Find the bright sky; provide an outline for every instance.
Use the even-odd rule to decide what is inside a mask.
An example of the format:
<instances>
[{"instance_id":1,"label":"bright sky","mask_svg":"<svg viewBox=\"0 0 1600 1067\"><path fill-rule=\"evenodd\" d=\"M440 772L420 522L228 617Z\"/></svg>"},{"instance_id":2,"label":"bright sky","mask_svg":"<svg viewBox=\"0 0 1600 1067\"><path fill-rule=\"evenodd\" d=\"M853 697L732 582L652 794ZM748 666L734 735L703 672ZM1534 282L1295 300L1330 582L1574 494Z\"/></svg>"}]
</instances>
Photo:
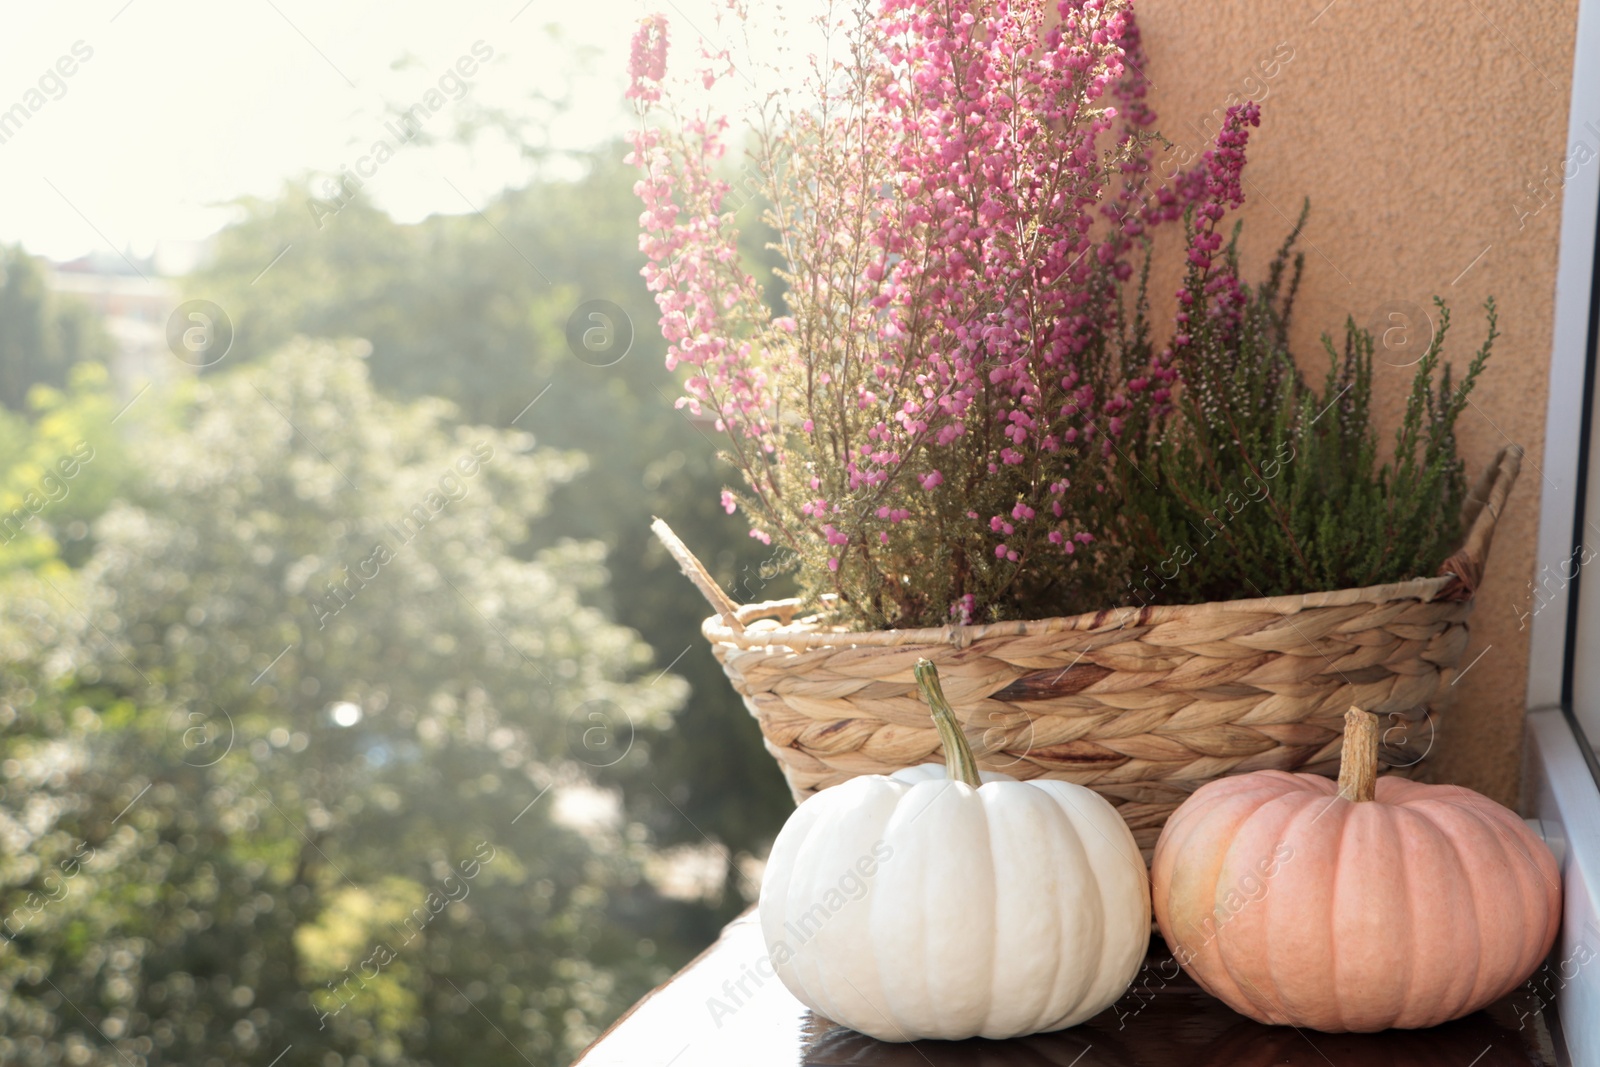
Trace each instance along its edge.
<instances>
[{"instance_id":1,"label":"bright sky","mask_svg":"<svg viewBox=\"0 0 1600 1067\"><path fill-rule=\"evenodd\" d=\"M564 147L582 147L622 132L633 120L622 98L629 38L639 16L663 9L674 24L674 47L691 44L695 26L714 35L717 0L255 0L92 0L73 4L33 4L8 12L0 55L0 242L20 241L32 252L62 259L100 250L162 251L168 269L185 267L185 251L235 217L227 202L242 195L273 197L288 177L331 174L363 157L396 111L420 103L461 58L494 53L465 89L478 104L534 114L530 93L568 94L574 107L554 129L553 141ZM406 145L372 175L364 191L402 220L467 211L528 177L528 167L508 143L494 137L472 147ZM424 127L448 138L460 108L448 103Z\"/></svg>"}]
</instances>

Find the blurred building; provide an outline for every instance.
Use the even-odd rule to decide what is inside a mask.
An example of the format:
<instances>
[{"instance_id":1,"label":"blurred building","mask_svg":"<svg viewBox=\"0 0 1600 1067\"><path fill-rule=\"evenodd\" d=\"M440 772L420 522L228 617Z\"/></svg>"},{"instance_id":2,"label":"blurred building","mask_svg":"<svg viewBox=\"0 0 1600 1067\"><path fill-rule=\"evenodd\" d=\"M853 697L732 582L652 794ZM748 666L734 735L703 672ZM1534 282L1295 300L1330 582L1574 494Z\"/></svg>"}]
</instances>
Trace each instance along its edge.
<instances>
[{"instance_id":1,"label":"blurred building","mask_svg":"<svg viewBox=\"0 0 1600 1067\"><path fill-rule=\"evenodd\" d=\"M102 321L117 347L109 366L120 391L131 395L147 383L168 380L186 369L168 350L165 324L179 301L174 283L157 273L156 258L96 251L70 261L51 263L49 283L53 292L78 298L88 304Z\"/></svg>"}]
</instances>

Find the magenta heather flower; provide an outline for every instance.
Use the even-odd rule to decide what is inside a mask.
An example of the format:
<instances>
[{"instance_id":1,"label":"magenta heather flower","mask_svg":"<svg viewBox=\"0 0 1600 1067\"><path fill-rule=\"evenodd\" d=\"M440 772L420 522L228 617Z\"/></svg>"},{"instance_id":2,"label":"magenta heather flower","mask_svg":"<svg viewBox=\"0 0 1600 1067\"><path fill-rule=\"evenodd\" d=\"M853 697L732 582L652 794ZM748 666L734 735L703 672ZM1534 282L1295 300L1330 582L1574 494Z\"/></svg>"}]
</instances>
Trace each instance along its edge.
<instances>
[{"instance_id":1,"label":"magenta heather flower","mask_svg":"<svg viewBox=\"0 0 1600 1067\"><path fill-rule=\"evenodd\" d=\"M1187 256L1189 268L1184 286L1176 293L1180 309L1175 315L1173 354L1179 360L1185 358L1193 339L1189 326L1197 306L1214 321L1224 339L1237 329L1247 299L1240 278L1220 254L1224 241L1218 225L1228 210L1243 203L1242 173L1249 136L1248 128L1260 125L1260 106L1252 101L1228 109L1214 148L1206 151L1196 173L1203 175L1203 186L1192 209Z\"/></svg>"}]
</instances>

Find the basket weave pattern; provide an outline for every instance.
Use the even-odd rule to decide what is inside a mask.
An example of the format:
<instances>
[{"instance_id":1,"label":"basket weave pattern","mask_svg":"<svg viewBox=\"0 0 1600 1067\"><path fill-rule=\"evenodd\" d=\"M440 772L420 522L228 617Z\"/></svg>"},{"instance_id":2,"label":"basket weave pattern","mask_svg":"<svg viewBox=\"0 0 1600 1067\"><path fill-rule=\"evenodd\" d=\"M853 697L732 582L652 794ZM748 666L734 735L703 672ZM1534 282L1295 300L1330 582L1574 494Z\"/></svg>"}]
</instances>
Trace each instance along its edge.
<instances>
[{"instance_id":1,"label":"basket weave pattern","mask_svg":"<svg viewBox=\"0 0 1600 1067\"><path fill-rule=\"evenodd\" d=\"M901 631L849 632L820 626L815 617L796 618L800 603L790 600L738 607L728 600L670 532L662 538L719 611L702 626L715 654L757 721L797 800L853 777L942 758L939 740L911 673L919 657L932 660L982 767L1021 778L1056 777L1092 787L1117 807L1148 857L1166 817L1200 784L1222 775L1272 768L1336 774L1345 710L1355 704L1385 719L1384 760L1400 773L1414 773L1433 740L1428 703L1451 678L1468 643L1467 620L1498 517L1520 467L1521 450L1511 445L1486 469L1465 506L1465 544L1433 577L1367 588L1193 605L1128 608L1046 620Z\"/></svg>"}]
</instances>

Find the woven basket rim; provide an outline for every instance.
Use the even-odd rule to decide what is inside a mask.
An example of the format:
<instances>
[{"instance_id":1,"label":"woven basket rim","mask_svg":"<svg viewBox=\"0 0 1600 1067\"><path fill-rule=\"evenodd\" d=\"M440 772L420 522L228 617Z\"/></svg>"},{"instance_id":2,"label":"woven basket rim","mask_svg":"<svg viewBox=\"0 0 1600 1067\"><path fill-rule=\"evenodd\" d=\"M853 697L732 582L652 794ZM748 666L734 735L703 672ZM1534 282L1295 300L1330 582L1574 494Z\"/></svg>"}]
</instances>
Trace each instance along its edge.
<instances>
[{"instance_id":1,"label":"woven basket rim","mask_svg":"<svg viewBox=\"0 0 1600 1067\"><path fill-rule=\"evenodd\" d=\"M703 620L702 633L712 644L748 649L781 648L792 650L835 647L899 647L913 645L965 648L985 639L1026 637L1053 633L1095 631L1151 626L1178 619L1271 613L1289 618L1306 609L1406 600L1471 599L1480 580L1496 524L1518 474L1523 450L1514 444L1500 449L1470 492L1462 514L1467 528L1461 548L1447 559L1436 576L1363 587L1190 604L1127 606L1052 618L936 627L864 631L818 625L817 616L793 619L803 602L799 597L737 606L723 594L716 602L720 612ZM776 617L781 624L750 629L752 624Z\"/></svg>"},{"instance_id":2,"label":"woven basket rim","mask_svg":"<svg viewBox=\"0 0 1600 1067\"><path fill-rule=\"evenodd\" d=\"M1021 637L1061 632L1108 630L1148 627L1173 620L1232 614L1272 614L1291 617L1303 609L1411 599L1430 603L1458 580L1452 574L1373 586L1307 593L1198 603L1114 608L1062 617L937 627L864 631L818 626L813 615L757 630L734 630L719 614L706 617L701 631L710 642L748 648L773 646L798 647L941 645L964 648L984 639ZM747 627L762 620L793 615L804 603L799 597L744 605L738 609L738 620Z\"/></svg>"}]
</instances>

